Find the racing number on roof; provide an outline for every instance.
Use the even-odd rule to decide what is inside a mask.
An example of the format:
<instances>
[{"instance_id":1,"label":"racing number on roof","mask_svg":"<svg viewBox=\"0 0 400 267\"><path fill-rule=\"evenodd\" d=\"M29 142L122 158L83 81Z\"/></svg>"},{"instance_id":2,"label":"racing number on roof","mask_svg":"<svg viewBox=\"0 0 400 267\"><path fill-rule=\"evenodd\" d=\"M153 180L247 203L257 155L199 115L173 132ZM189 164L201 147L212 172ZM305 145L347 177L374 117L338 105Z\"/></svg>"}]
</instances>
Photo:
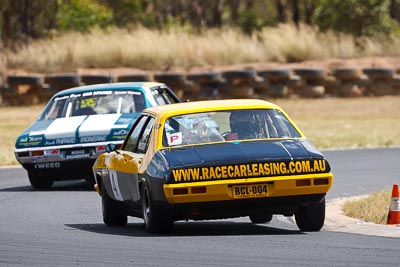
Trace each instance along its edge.
<instances>
[{"instance_id":1,"label":"racing number on roof","mask_svg":"<svg viewBox=\"0 0 400 267\"><path fill-rule=\"evenodd\" d=\"M117 175L116 170L109 170L109 174L110 182L112 189L114 195L116 200L121 201L123 201L122 195L119 187Z\"/></svg>"}]
</instances>

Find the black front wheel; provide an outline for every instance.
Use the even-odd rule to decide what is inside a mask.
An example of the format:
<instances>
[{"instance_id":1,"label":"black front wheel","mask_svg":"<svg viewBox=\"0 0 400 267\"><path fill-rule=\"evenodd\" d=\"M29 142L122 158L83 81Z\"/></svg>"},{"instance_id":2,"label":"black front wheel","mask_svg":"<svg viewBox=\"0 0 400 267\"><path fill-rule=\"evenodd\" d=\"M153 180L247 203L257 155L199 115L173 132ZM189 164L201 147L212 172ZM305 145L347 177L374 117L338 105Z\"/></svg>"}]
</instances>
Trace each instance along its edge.
<instances>
[{"instance_id":1,"label":"black front wheel","mask_svg":"<svg viewBox=\"0 0 400 267\"><path fill-rule=\"evenodd\" d=\"M53 180L48 177L35 172L28 172L28 176L31 186L36 190L47 190L51 188L53 184Z\"/></svg>"},{"instance_id":2,"label":"black front wheel","mask_svg":"<svg viewBox=\"0 0 400 267\"><path fill-rule=\"evenodd\" d=\"M321 202L313 204L303 207L298 207L300 208L296 211L295 216L296 223L298 227L301 231L310 232L320 231L324 224L325 218L325 197Z\"/></svg>"},{"instance_id":3,"label":"black front wheel","mask_svg":"<svg viewBox=\"0 0 400 267\"><path fill-rule=\"evenodd\" d=\"M155 204L147 187L144 186L142 189L142 208L143 216L145 227L149 233L164 233L170 231L173 225L173 221L171 220L159 210Z\"/></svg>"}]
</instances>

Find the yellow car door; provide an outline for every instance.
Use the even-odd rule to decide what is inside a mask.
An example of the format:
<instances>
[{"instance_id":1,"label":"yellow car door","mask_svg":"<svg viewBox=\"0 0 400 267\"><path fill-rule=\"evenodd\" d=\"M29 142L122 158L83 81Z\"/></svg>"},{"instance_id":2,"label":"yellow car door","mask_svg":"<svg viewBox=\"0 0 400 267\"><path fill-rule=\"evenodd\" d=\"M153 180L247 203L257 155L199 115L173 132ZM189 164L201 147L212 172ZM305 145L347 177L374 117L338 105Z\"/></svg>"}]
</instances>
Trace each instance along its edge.
<instances>
[{"instance_id":1,"label":"yellow car door","mask_svg":"<svg viewBox=\"0 0 400 267\"><path fill-rule=\"evenodd\" d=\"M140 174L144 161L145 153L147 149L154 118L147 116L142 116L132 130L126 141L122 150L116 152L111 162L113 163L113 168L108 168L110 183L113 192L116 200L123 201L129 200L137 203L140 199L140 186L142 182Z\"/></svg>"}]
</instances>

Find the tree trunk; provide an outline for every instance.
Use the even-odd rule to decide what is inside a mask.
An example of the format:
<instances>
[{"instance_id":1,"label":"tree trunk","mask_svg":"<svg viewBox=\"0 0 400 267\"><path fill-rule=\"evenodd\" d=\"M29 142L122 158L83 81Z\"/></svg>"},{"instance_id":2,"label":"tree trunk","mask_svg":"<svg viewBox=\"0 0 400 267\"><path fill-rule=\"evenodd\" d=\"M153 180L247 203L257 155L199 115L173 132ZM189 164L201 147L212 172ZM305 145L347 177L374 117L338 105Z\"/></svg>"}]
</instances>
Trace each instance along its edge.
<instances>
[{"instance_id":1,"label":"tree trunk","mask_svg":"<svg viewBox=\"0 0 400 267\"><path fill-rule=\"evenodd\" d=\"M231 0L230 2L231 16L232 22L237 23L239 19L239 8L241 0Z\"/></svg>"},{"instance_id":2,"label":"tree trunk","mask_svg":"<svg viewBox=\"0 0 400 267\"><path fill-rule=\"evenodd\" d=\"M222 14L223 10L224 0L215 0L216 4L213 7L212 14L212 18L208 24L211 27L221 27L222 25Z\"/></svg>"},{"instance_id":3,"label":"tree trunk","mask_svg":"<svg viewBox=\"0 0 400 267\"><path fill-rule=\"evenodd\" d=\"M390 13L391 17L399 22L400 22L400 1L396 0L391 0L390 9Z\"/></svg>"},{"instance_id":4,"label":"tree trunk","mask_svg":"<svg viewBox=\"0 0 400 267\"><path fill-rule=\"evenodd\" d=\"M285 0L276 0L276 4L278 16L278 22L281 23L285 23L286 21L285 4L286 6Z\"/></svg>"},{"instance_id":5,"label":"tree trunk","mask_svg":"<svg viewBox=\"0 0 400 267\"><path fill-rule=\"evenodd\" d=\"M316 1L314 0L304 0L305 19L305 23L311 25L313 22L313 16L315 11L316 5Z\"/></svg>"},{"instance_id":6,"label":"tree trunk","mask_svg":"<svg viewBox=\"0 0 400 267\"><path fill-rule=\"evenodd\" d=\"M292 17L293 21L297 27L299 26L300 18L299 4L298 0L292 0Z\"/></svg>"}]
</instances>

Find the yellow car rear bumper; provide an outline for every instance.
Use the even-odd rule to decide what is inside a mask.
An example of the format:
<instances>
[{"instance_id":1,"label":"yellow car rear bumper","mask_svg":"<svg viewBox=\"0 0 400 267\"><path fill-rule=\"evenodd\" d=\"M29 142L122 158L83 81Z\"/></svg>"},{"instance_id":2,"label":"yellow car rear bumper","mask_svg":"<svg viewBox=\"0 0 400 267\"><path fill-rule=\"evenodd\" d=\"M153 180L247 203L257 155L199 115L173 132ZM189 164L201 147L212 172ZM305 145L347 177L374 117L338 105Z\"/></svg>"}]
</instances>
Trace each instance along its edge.
<instances>
[{"instance_id":1,"label":"yellow car rear bumper","mask_svg":"<svg viewBox=\"0 0 400 267\"><path fill-rule=\"evenodd\" d=\"M172 184L165 184L163 188L166 198L170 204L206 202L215 201L226 201L239 199L258 198L266 198L290 196L318 194L323 194L328 192L333 182L333 175L330 173L323 173L319 174L313 174L290 176L268 177L225 180L196 182ZM259 192L248 192L252 188L259 189Z\"/></svg>"}]
</instances>

